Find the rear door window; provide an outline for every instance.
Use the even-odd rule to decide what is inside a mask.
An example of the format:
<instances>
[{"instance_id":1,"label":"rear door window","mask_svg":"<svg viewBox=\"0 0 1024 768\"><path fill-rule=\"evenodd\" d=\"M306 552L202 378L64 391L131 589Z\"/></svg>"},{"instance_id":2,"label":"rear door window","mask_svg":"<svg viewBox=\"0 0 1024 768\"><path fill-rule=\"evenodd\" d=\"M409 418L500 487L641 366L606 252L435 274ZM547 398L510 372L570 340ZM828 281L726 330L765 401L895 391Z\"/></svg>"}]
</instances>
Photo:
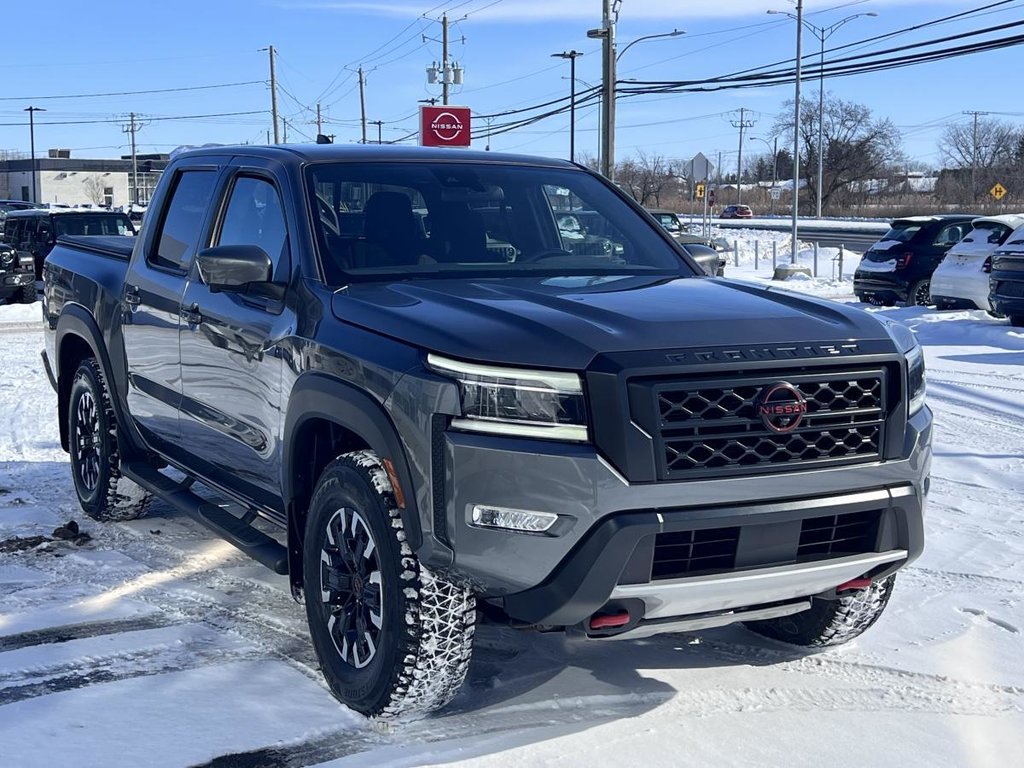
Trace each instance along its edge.
<instances>
[{"instance_id":1,"label":"rear door window","mask_svg":"<svg viewBox=\"0 0 1024 768\"><path fill-rule=\"evenodd\" d=\"M166 206L164 216L152 250L147 256L147 261L154 266L181 271L188 271L201 235L202 226L213 195L217 174L207 170L185 170L178 175Z\"/></svg>"}]
</instances>

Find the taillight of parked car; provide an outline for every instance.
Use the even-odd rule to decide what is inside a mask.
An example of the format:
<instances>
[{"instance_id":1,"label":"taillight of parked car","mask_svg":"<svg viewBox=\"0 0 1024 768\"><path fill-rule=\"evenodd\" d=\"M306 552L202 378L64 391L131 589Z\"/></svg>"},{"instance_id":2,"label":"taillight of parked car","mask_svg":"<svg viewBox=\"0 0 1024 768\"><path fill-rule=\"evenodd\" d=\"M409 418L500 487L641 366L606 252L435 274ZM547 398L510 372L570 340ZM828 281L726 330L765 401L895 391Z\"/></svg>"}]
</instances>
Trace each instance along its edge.
<instances>
[{"instance_id":1,"label":"taillight of parked car","mask_svg":"<svg viewBox=\"0 0 1024 768\"><path fill-rule=\"evenodd\" d=\"M913 256L913 252L907 251L902 254L897 258L896 265L896 269L903 269L907 268L910 264L912 260Z\"/></svg>"},{"instance_id":2,"label":"taillight of parked car","mask_svg":"<svg viewBox=\"0 0 1024 768\"><path fill-rule=\"evenodd\" d=\"M993 260L992 256L988 256L982 266L982 272L988 274L992 273L993 264Z\"/></svg>"}]
</instances>

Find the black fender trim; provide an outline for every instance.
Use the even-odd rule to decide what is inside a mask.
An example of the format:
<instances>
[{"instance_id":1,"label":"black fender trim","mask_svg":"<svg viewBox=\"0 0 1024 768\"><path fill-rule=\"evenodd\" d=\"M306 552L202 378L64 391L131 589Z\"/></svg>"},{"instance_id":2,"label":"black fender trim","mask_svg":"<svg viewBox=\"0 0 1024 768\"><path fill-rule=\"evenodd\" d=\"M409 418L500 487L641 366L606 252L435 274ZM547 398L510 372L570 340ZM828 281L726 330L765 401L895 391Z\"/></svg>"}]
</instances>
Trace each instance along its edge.
<instances>
[{"instance_id":1,"label":"black fender trim","mask_svg":"<svg viewBox=\"0 0 1024 768\"><path fill-rule=\"evenodd\" d=\"M299 494L295 479L294 465L297 451L295 437L302 426L311 419L322 419L336 424L358 435L382 458L387 458L391 461L405 500L405 507L400 510L409 545L415 552L423 544L422 528L416 506L416 497L406 456L396 429L381 405L353 386L327 375L311 372L300 376L291 391L283 436L282 489L283 501L289 511L289 558L301 557L301 548L290 540L301 533L291 521L295 514L295 501ZM301 576L302 570L291 563L290 573Z\"/></svg>"},{"instance_id":2,"label":"black fender trim","mask_svg":"<svg viewBox=\"0 0 1024 768\"><path fill-rule=\"evenodd\" d=\"M119 438L126 442L120 446L123 457L130 458L146 453L141 447L145 445L126 407L123 376L117 376L101 332L93 316L80 304L66 304L56 324L54 348L54 360L50 361L53 376L57 384L59 423L62 449L69 450L69 440L67 432L67 404L60 391L61 377L73 375L73 371L61 371L61 351L67 336L72 336L82 339L90 348L99 364L105 379L119 426Z\"/></svg>"}]
</instances>

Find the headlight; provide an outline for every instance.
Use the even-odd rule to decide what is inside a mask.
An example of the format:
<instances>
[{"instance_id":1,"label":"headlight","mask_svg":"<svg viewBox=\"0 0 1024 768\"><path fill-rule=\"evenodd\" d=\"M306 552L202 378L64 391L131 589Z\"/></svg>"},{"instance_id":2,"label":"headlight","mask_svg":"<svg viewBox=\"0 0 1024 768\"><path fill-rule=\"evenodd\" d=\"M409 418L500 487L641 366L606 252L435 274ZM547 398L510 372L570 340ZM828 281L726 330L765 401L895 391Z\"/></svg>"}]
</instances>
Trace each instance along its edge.
<instances>
[{"instance_id":1,"label":"headlight","mask_svg":"<svg viewBox=\"0 0 1024 768\"><path fill-rule=\"evenodd\" d=\"M0 252L0 264L5 267L10 266L14 262L15 256L15 251L11 250L4 250Z\"/></svg>"},{"instance_id":2,"label":"headlight","mask_svg":"<svg viewBox=\"0 0 1024 768\"><path fill-rule=\"evenodd\" d=\"M461 430L506 435L584 442L588 440L585 404L580 377L575 373L507 368L458 361L431 354L427 358L428 367L459 382L463 417L453 420L452 427Z\"/></svg>"},{"instance_id":3,"label":"headlight","mask_svg":"<svg viewBox=\"0 0 1024 768\"><path fill-rule=\"evenodd\" d=\"M913 332L903 324L884 318L879 318L901 353L906 357L907 370L908 416L912 416L922 409L925 403L926 393L926 377L923 352Z\"/></svg>"}]
</instances>

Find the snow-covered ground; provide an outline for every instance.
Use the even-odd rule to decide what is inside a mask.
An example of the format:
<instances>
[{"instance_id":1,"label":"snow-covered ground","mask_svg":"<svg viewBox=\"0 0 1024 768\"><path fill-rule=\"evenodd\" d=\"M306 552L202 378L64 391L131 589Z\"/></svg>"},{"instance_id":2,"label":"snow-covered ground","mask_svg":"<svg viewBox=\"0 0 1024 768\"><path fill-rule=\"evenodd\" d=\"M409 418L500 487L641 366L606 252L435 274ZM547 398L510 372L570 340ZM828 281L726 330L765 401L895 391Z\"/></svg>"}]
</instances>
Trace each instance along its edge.
<instances>
[{"instance_id":1,"label":"snow-covered ground","mask_svg":"<svg viewBox=\"0 0 1024 768\"><path fill-rule=\"evenodd\" d=\"M423 721L381 728L343 708L323 688L300 608L289 599L286 583L163 505L139 522L102 525L83 519L74 497L66 456L59 448L54 399L39 359L42 335L37 306L0 306L0 705L0 766L118 766L513 766L696 765L863 766L1008 766L1018 762L1024 736L1024 333L979 312L940 313L923 309L878 310L911 326L925 347L929 368L929 402L936 414L936 441L925 555L900 575L890 607L875 627L849 646L807 656L736 627L629 642L601 643L487 628L480 630L468 685L447 712ZM92 538L78 546L58 539L13 552L14 538L46 537L73 517ZM851 301L851 283L825 278L787 281L783 287ZM728 275L767 282L770 269L754 270L748 241Z\"/></svg>"}]
</instances>

